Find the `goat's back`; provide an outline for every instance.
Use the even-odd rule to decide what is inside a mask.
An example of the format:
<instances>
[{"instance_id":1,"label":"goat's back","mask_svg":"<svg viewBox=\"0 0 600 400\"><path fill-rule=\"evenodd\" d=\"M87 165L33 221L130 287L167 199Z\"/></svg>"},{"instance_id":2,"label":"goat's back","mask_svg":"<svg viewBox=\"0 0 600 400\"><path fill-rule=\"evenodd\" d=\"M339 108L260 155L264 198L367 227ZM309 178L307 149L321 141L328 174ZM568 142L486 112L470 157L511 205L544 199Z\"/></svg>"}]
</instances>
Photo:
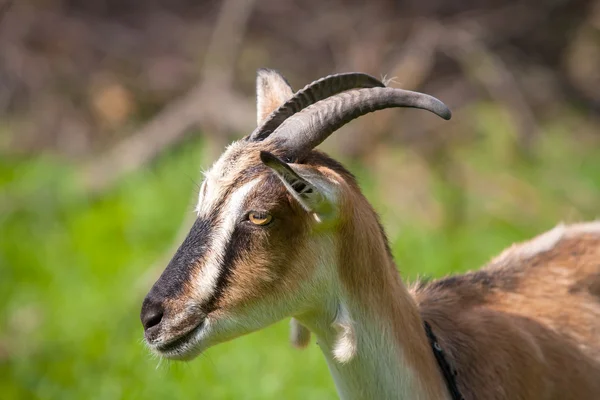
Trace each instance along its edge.
<instances>
[{"instance_id":1,"label":"goat's back","mask_svg":"<svg viewBox=\"0 0 600 400\"><path fill-rule=\"evenodd\" d=\"M439 330L442 343L460 372L459 382L468 398L507 399L600 399L600 222L568 226L560 226L527 242L513 245L479 271L446 278L413 288L413 294L420 308L423 318Z\"/></svg>"}]
</instances>

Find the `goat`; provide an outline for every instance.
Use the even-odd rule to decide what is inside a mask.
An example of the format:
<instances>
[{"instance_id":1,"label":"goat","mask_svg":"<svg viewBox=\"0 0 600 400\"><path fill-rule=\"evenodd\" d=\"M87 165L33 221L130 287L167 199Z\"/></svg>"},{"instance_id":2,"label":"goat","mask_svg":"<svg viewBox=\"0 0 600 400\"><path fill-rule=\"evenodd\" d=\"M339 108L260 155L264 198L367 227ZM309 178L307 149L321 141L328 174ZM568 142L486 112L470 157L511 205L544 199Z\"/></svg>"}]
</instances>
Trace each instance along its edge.
<instances>
[{"instance_id":1,"label":"goat","mask_svg":"<svg viewBox=\"0 0 600 400\"><path fill-rule=\"evenodd\" d=\"M287 317L292 317L292 342L301 348L309 342L311 332L315 334L342 399L526 399L531 400L600 399L600 222L560 226L528 242L514 245L481 270L407 287L400 277L378 217L360 190L354 178L343 166L314 148L345 123L367 113L389 107L423 108L447 120L452 114L442 102L428 95L388 87L373 77L359 73L337 74L316 81L296 93L277 71L263 69L257 73L257 128L248 136L230 145L207 173L199 192L197 219L178 250L143 302L141 316L147 344L156 354L169 359L190 360L211 346L263 328Z\"/></svg>"}]
</instances>

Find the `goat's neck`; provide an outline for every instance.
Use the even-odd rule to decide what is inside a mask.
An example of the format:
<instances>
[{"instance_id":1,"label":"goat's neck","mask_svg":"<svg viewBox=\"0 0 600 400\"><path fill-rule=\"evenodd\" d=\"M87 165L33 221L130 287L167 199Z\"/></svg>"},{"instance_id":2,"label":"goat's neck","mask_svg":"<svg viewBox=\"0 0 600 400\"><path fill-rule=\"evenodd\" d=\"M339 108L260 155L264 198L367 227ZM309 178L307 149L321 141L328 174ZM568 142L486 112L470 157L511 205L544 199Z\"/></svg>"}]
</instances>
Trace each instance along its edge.
<instances>
[{"instance_id":1,"label":"goat's neck","mask_svg":"<svg viewBox=\"0 0 600 400\"><path fill-rule=\"evenodd\" d=\"M363 231L352 234L340 240L339 288L331 288L330 295L315 311L298 317L300 321L316 334L318 342L326 358L341 399L448 399L448 393L424 331L423 323L413 299L402 282L394 264L385 247L385 241L375 219L372 235Z\"/></svg>"}]
</instances>

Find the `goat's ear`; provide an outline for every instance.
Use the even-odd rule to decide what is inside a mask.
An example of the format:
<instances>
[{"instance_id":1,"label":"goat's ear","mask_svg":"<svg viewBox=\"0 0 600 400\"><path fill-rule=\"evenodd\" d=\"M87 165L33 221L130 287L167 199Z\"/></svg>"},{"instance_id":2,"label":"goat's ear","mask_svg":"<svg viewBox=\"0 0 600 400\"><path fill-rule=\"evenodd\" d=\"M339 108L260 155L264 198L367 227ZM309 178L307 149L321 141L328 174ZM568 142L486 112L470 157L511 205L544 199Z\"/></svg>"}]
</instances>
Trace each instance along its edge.
<instances>
[{"instance_id":1,"label":"goat's ear","mask_svg":"<svg viewBox=\"0 0 600 400\"><path fill-rule=\"evenodd\" d=\"M271 113L293 96L293 90L284 77L275 70L267 69L259 69L257 72L256 89L257 99L257 125L260 126Z\"/></svg>"},{"instance_id":2,"label":"goat's ear","mask_svg":"<svg viewBox=\"0 0 600 400\"><path fill-rule=\"evenodd\" d=\"M315 213L320 217L328 216L333 208L330 203L317 187L301 176L289 165L274 155L265 151L261 151L260 154L261 161L268 167L275 172L290 193L302 206L306 211Z\"/></svg>"}]
</instances>

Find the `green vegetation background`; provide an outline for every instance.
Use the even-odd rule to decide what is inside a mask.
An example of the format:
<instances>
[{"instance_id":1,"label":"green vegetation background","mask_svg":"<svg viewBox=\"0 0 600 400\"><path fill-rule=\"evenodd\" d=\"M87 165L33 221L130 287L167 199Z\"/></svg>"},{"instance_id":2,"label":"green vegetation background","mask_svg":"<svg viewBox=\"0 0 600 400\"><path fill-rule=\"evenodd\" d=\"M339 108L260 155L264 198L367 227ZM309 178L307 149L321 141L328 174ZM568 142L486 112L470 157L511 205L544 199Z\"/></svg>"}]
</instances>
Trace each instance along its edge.
<instances>
[{"instance_id":1,"label":"green vegetation background","mask_svg":"<svg viewBox=\"0 0 600 400\"><path fill-rule=\"evenodd\" d=\"M321 354L314 343L305 351L294 350L287 342L287 321L215 348L191 363L168 363L152 357L144 348L138 314L143 297L165 264L182 221L193 211L193 197L200 179L202 140L192 139L143 170L133 174L100 198L91 198L81 191L73 178L78 167L47 156L25 159L0 156L0 399L335 399L335 390ZM600 164L598 136L574 134L568 121L544 127L531 160L523 162L513 156L514 139L502 113L484 109L477 113L477 140L454 148L451 155L465 175L459 189L428 173L426 167L414 168L420 159L408 150L387 149L381 157L385 166L351 165L366 194L380 212L388 230L395 258L405 279L413 280L419 275L442 275L476 268L515 241L525 240L559 223L595 218L600 212ZM458 198L466 211L457 225L447 226L440 222L440 213L452 212L450 205Z\"/></svg>"}]
</instances>

